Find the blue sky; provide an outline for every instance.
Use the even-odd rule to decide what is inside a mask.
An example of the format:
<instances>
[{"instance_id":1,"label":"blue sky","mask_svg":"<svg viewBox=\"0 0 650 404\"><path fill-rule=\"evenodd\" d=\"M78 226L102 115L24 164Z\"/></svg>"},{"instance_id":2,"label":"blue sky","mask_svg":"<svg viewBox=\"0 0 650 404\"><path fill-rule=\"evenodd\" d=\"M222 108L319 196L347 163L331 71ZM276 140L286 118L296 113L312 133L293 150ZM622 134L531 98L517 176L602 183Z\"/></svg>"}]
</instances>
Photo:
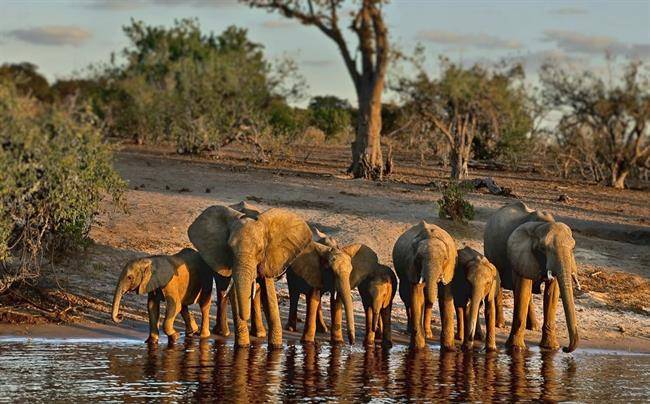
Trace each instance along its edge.
<instances>
[{"instance_id":1,"label":"blue sky","mask_svg":"<svg viewBox=\"0 0 650 404\"><path fill-rule=\"evenodd\" d=\"M354 101L354 91L335 45L313 27L306 27L277 15L246 7L231 0L175 0L109 1L105 0L65 1L22 1L0 0L0 63L29 61L36 64L49 80L70 76L95 62L108 61L111 52L121 50L127 43L121 29L132 18L158 25L170 25L176 18L197 17L203 30L218 32L234 24L248 29L252 40L262 43L271 59L288 55L297 61L309 87L308 94L334 94ZM606 49L619 56L630 55L650 60L650 1L469 1L395 0L384 8L393 44L409 50L419 41L426 47L428 60L434 62L439 54L468 63L514 58L524 61L532 78L543 59L550 56L560 63L589 68L604 75L603 56Z\"/></svg>"}]
</instances>

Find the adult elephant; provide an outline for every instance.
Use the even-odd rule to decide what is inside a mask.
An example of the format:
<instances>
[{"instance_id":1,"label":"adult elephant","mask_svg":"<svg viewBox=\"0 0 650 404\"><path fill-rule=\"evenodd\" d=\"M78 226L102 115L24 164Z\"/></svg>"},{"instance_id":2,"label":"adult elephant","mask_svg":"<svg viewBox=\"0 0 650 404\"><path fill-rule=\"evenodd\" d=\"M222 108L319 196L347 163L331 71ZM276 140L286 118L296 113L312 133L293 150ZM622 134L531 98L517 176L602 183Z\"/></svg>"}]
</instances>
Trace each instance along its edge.
<instances>
[{"instance_id":1,"label":"adult elephant","mask_svg":"<svg viewBox=\"0 0 650 404\"><path fill-rule=\"evenodd\" d=\"M274 279L282 275L284 270L290 263L311 241L311 232L306 222L294 213L281 209L273 208L262 213L255 219L228 207L216 205L208 208L189 226L188 235L191 241L211 268L222 276L232 276L233 285L230 297L235 328L235 338L237 346L248 346L250 342L247 323L250 317L256 279L260 279L262 299L266 306L269 346L278 347L282 345L282 330L276 293Z\"/></svg>"},{"instance_id":2,"label":"adult elephant","mask_svg":"<svg viewBox=\"0 0 650 404\"><path fill-rule=\"evenodd\" d=\"M567 225L555 221L552 215L530 209L521 201L502 207L488 220L484 235L484 247L485 255L498 269L501 279L501 285L506 289L514 290L515 299L512 329L506 345L516 349L525 349L524 333L534 285L536 293L540 293L539 284L544 283L544 323L542 329L541 347L551 349L559 349L556 335L555 314L558 297L558 291L563 303L569 337L569 345L563 349L566 353L576 349L579 340L573 293L573 281L579 289L577 278L577 268L573 252L575 245L571 230Z\"/></svg>"},{"instance_id":3,"label":"adult elephant","mask_svg":"<svg viewBox=\"0 0 650 404\"><path fill-rule=\"evenodd\" d=\"M441 346L443 350L455 350L454 343L454 312L453 297L450 283L453 277L457 254L456 246L452 237L444 230L438 226L421 221L420 223L410 228L398 238L393 250L393 262L399 281L399 293L406 307L411 338L411 345L416 348L421 348L425 346L425 336L432 339L432 334L430 326L432 307L437 297L440 309L442 330L441 335Z\"/></svg>"}]
</instances>

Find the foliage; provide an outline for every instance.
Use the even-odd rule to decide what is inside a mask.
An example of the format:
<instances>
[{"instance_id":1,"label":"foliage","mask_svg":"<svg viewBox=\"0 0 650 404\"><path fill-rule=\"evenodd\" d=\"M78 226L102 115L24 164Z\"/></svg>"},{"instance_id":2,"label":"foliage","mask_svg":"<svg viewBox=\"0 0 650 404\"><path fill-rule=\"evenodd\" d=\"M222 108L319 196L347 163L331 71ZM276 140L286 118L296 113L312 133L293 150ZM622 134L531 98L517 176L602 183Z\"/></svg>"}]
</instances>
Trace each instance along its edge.
<instances>
[{"instance_id":1,"label":"foliage","mask_svg":"<svg viewBox=\"0 0 650 404\"><path fill-rule=\"evenodd\" d=\"M327 140L335 138L339 135L350 132L352 127L351 116L351 112L352 108L348 101L334 96L318 96L311 99L308 107L310 114L310 123L324 132Z\"/></svg>"},{"instance_id":2,"label":"foliage","mask_svg":"<svg viewBox=\"0 0 650 404\"><path fill-rule=\"evenodd\" d=\"M484 155L495 154L498 146L503 150L511 148L523 139L532 128L532 119L529 100L523 85L524 72L520 65L508 66L492 70L476 65L468 69L442 58L441 62L442 72L439 78L430 78L422 69L415 78L404 78L400 80L397 89L402 96L413 118L422 131L430 133L438 133L446 139L450 148L450 158L452 165L452 178L459 179L467 175L467 165L475 138Z\"/></svg>"},{"instance_id":3,"label":"foliage","mask_svg":"<svg viewBox=\"0 0 650 404\"><path fill-rule=\"evenodd\" d=\"M470 220L473 220L475 214L473 205L464 198L468 189L460 183L452 180L442 191L442 198L437 202L439 206L439 217L445 219L450 219L454 221L465 223Z\"/></svg>"},{"instance_id":4,"label":"foliage","mask_svg":"<svg viewBox=\"0 0 650 404\"><path fill-rule=\"evenodd\" d=\"M16 64L4 64L0 66L0 80L10 81L14 82L17 90L22 95L30 95L42 101L49 101L51 97L49 84L46 78L37 72L37 66L31 63L25 62Z\"/></svg>"},{"instance_id":5,"label":"foliage","mask_svg":"<svg viewBox=\"0 0 650 404\"><path fill-rule=\"evenodd\" d=\"M650 168L650 84L650 77L643 73L643 65L639 62L628 62L620 81L607 83L601 78L589 71L571 73L555 65L544 65L540 77L543 84L543 99L548 107L559 111L562 115L557 127L557 140L560 154L566 165L577 164L581 171L590 170L595 181L607 176L609 185L619 188L624 188L626 177L635 166Z\"/></svg>"},{"instance_id":6,"label":"foliage","mask_svg":"<svg viewBox=\"0 0 650 404\"><path fill-rule=\"evenodd\" d=\"M96 117L83 106L53 106L42 104L32 97L21 94L13 83L0 80L0 171L2 175L0 192L0 292L15 281L36 277L44 256L83 244L94 218L98 212L102 198L107 194L119 203L125 185L112 166L112 156L109 147L103 143Z\"/></svg>"}]
</instances>

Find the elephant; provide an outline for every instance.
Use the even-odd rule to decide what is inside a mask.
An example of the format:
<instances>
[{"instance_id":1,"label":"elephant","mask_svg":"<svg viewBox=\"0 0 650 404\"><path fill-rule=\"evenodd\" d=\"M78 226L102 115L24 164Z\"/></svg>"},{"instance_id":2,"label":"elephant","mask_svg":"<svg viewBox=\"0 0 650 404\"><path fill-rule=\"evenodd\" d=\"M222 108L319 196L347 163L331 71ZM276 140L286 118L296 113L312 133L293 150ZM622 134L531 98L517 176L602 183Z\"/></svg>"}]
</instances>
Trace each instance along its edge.
<instances>
[{"instance_id":1,"label":"elephant","mask_svg":"<svg viewBox=\"0 0 650 404\"><path fill-rule=\"evenodd\" d=\"M299 301L301 295L305 295L308 303L312 287L303 278L296 274L291 265L287 271L286 275L290 301L289 314L285 329L289 331L297 331L297 324L298 318L297 314ZM329 247L337 247L338 245L335 239L321 232L318 228L313 228L313 241L322 245ZM316 327L316 331L326 333L330 330L324 320L322 312L321 302L319 301L317 312Z\"/></svg>"},{"instance_id":2,"label":"elephant","mask_svg":"<svg viewBox=\"0 0 650 404\"><path fill-rule=\"evenodd\" d=\"M197 332L198 328L187 306L198 302L201 308L202 318L200 332L200 338L210 337L209 322L209 314L213 281L212 272L209 267L202 259L198 252L187 247L174 255L156 255L129 261L124 267L115 290L112 309L112 320L118 324L121 320L119 313L119 308L122 296L129 291L135 291L139 294L148 294L149 336L146 342L151 343L157 343L159 336L159 308L161 299L166 301L166 312L163 329L171 343L177 340L179 335L174 328L174 322L180 311L186 325L186 335L191 335Z\"/></svg>"},{"instance_id":3,"label":"elephant","mask_svg":"<svg viewBox=\"0 0 650 404\"><path fill-rule=\"evenodd\" d=\"M225 337L229 336L230 332L227 315L228 305L228 287L231 281L231 277L226 277L213 272L216 287L217 303L217 314L216 323L212 330L213 334ZM266 337L266 330L262 318L261 300L260 295L256 293L253 303L252 310L251 333L259 338ZM261 286L258 281L256 285L256 291L259 292Z\"/></svg>"},{"instance_id":4,"label":"elephant","mask_svg":"<svg viewBox=\"0 0 650 404\"><path fill-rule=\"evenodd\" d=\"M487 222L484 237L485 256L495 265L501 278L502 288L514 290L515 297L512 328L506 345L514 350L525 349L524 337L527 315L530 310L531 292L540 293L539 285L544 282L544 323L542 329L541 347L554 350L559 348L556 335L555 314L559 291L564 308L569 337L569 345L562 350L568 353L576 349L579 339L573 292L574 281L579 290L577 268L573 252L575 245L571 230L566 224L555 221L552 215L530 209L522 201L500 207Z\"/></svg>"},{"instance_id":5,"label":"elephant","mask_svg":"<svg viewBox=\"0 0 650 404\"><path fill-rule=\"evenodd\" d=\"M382 337L382 345L386 347L392 346L391 323L392 302L397 290L397 278L393 271L387 266L378 264L373 272L360 282L358 286L358 290L363 304L366 318L365 333L365 338L364 342L366 346L373 346L375 342L375 335L381 333Z\"/></svg>"},{"instance_id":6,"label":"elephant","mask_svg":"<svg viewBox=\"0 0 650 404\"><path fill-rule=\"evenodd\" d=\"M457 255L455 241L446 231L435 225L422 221L407 230L399 237L394 246L392 254L394 266L399 280L399 290L400 296L406 307L409 330L411 334L411 346L416 349L425 347L425 338L432 338L432 332L430 327L432 307L437 297L441 315L441 350L455 350L454 343L453 321L454 313L453 299L450 282L453 278Z\"/></svg>"},{"instance_id":7,"label":"elephant","mask_svg":"<svg viewBox=\"0 0 650 404\"><path fill-rule=\"evenodd\" d=\"M500 280L497 269L481 254L468 247L466 247L457 251L457 261L451 285L454 303L456 309L457 331L464 351L472 350L475 333L480 327L478 316L479 308L483 302L486 322L485 351L496 351L495 326L495 298L500 286Z\"/></svg>"},{"instance_id":8,"label":"elephant","mask_svg":"<svg viewBox=\"0 0 650 404\"><path fill-rule=\"evenodd\" d=\"M223 276L232 276L230 301L235 327L235 341L237 346L248 346L250 342L247 322L251 316L251 304L256 295L260 295L265 305L268 328L268 343L271 348L282 347L282 330L276 293L274 279L283 275L285 269L311 242L311 232L306 222L297 215L284 209L274 208L261 213L256 219L229 207L216 205L205 209L188 228L189 239L213 271ZM256 281L260 281L261 287L260 294L256 293Z\"/></svg>"}]
</instances>

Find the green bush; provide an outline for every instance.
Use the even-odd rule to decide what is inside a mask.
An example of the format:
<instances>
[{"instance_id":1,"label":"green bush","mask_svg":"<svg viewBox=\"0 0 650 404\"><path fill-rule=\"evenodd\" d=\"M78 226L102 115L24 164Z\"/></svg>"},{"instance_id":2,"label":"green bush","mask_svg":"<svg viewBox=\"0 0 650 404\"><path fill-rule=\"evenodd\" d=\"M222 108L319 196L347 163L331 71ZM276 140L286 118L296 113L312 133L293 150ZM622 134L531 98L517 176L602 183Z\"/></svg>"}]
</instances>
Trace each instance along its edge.
<instances>
[{"instance_id":1,"label":"green bush","mask_svg":"<svg viewBox=\"0 0 650 404\"><path fill-rule=\"evenodd\" d=\"M112 155L108 146L102 142L101 132L96 124L96 117L85 107L45 105L33 98L19 93L13 83L0 80L0 292L8 287L15 281L37 277L44 257L49 259L56 253L83 244L94 218L99 211L101 201L107 193L119 204L125 184L112 167Z\"/></svg>"},{"instance_id":2,"label":"green bush","mask_svg":"<svg viewBox=\"0 0 650 404\"><path fill-rule=\"evenodd\" d=\"M467 188L455 181L450 181L448 185L442 190L442 198L438 200L439 210L439 218L448 219L464 223L473 219L475 214L473 205L466 200L465 199Z\"/></svg>"}]
</instances>

